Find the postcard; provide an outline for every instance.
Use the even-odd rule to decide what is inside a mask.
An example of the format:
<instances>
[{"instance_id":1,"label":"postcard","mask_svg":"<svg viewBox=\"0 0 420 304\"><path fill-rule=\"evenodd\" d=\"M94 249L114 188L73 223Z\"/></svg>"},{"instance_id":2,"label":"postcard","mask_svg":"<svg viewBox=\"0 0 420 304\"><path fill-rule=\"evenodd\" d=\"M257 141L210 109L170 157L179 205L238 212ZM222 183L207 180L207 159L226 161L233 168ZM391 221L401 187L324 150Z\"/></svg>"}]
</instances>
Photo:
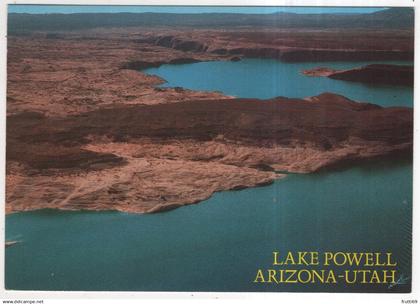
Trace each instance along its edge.
<instances>
[{"instance_id":1,"label":"postcard","mask_svg":"<svg viewBox=\"0 0 420 304\"><path fill-rule=\"evenodd\" d=\"M413 280L412 255L413 199L414 20L414 7L227 6L63 5L8 4L7 23L7 83L5 233L5 290L15 291L239 292L350 293L411 293Z\"/></svg>"}]
</instances>

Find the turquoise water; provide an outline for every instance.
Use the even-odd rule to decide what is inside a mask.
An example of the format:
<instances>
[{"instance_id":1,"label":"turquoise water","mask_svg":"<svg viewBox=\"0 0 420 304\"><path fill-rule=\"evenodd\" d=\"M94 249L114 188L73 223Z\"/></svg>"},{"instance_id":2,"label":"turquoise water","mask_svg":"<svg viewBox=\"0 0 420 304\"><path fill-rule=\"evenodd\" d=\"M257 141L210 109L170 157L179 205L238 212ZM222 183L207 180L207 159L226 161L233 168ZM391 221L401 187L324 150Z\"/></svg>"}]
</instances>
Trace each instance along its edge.
<instances>
[{"instance_id":1,"label":"turquoise water","mask_svg":"<svg viewBox=\"0 0 420 304\"><path fill-rule=\"evenodd\" d=\"M6 250L6 289L57 290L122 290L155 291L316 291L405 292L410 290L410 278L405 284L391 287L384 285L259 284L253 283L258 268L270 269L272 251L299 251L392 252L398 264L398 275L411 278L412 163L386 161L334 171L303 175L291 175L269 186L217 193L205 202L180 208L166 213L143 215L114 212L69 212L46 210L14 214L6 216L6 239L22 241ZM147 71L166 78L169 86L180 86L194 89L217 90L236 96L266 98L281 95L292 97L314 96L324 91L332 91L360 100L367 100L384 105L401 105L412 106L412 93L411 89L370 86L327 79L301 76L298 71L320 65L311 63L287 64L269 60L244 60L240 62L207 62L194 64L165 66ZM329 67L348 68L359 63L328 63Z\"/></svg>"},{"instance_id":2,"label":"turquoise water","mask_svg":"<svg viewBox=\"0 0 420 304\"><path fill-rule=\"evenodd\" d=\"M8 13L50 14L55 13L67 14L72 13L119 13L123 12L134 13L143 13L147 12L160 13L181 13L186 14L209 13L231 13L254 14L270 14L280 12L303 14L343 13L370 13L386 9L382 7L287 7L275 6L267 7L250 6L246 7L230 6L168 6L160 5L156 6L110 5L25 5L20 5L8 4Z\"/></svg>"},{"instance_id":3,"label":"turquoise water","mask_svg":"<svg viewBox=\"0 0 420 304\"><path fill-rule=\"evenodd\" d=\"M384 63L382 62L339 62L305 63L287 63L275 60L261 59L245 59L238 62L224 61L205 62L175 65L171 64L144 70L149 74L160 76L168 82L162 85L168 87L182 87L194 90L215 91L220 91L228 95L246 98L260 98L265 99L280 96L300 98L318 95L324 92L330 92L340 94L357 101L363 101L378 104L384 106L413 106L413 88L378 85L371 85L330 79L326 77L309 77L301 74L302 70L322 66L337 69L348 69L374 63ZM396 64L410 64L412 63L392 61L387 63Z\"/></svg>"},{"instance_id":4,"label":"turquoise water","mask_svg":"<svg viewBox=\"0 0 420 304\"><path fill-rule=\"evenodd\" d=\"M278 250L282 252L296 250L319 251L370 251L393 252L398 263L398 275L411 276L411 212L412 208L411 163L379 163L336 171L305 175L291 175L266 187L218 193L208 200L199 204L184 207L165 213L146 215L129 214L114 212L64 212L47 210L9 215L6 219L6 234L8 239L17 239L23 242L6 249L6 287L10 289L75 290L159 290L200 291L408 291L408 284L389 289L387 285L332 286L311 284L303 285L259 285L253 283L257 268L270 268L272 250Z\"/></svg>"}]
</instances>

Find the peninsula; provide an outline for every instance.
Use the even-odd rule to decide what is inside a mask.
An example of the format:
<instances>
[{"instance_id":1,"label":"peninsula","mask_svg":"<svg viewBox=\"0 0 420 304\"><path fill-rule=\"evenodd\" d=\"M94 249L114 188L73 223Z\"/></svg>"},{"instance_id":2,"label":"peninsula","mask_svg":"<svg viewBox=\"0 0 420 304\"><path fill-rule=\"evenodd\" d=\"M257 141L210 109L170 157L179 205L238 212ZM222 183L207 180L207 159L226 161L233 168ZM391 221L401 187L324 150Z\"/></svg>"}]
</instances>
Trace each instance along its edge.
<instances>
[{"instance_id":1,"label":"peninsula","mask_svg":"<svg viewBox=\"0 0 420 304\"><path fill-rule=\"evenodd\" d=\"M56 15L41 16L22 14L9 14L8 54L6 211L12 212L49 208L68 210L115 210L140 213L164 211L205 200L218 191L233 190L266 185L290 172L308 173L350 162L380 157L412 157L413 109L404 107L383 108L377 105L356 102L340 95L327 93L303 99L280 97L269 100L239 99L216 92L195 91L182 88L160 88L165 79L143 73L143 69L162 65L215 60L240 60L244 58L268 58L287 61L362 60L411 60L413 56L413 31L410 17L404 16L404 22L388 22L401 17L401 10L393 9L382 12L337 18L333 15L322 25L317 18L304 15L283 20L293 20L295 28L291 30L287 22L283 25L248 16L229 24L217 24L217 16L170 18L164 14L145 15L141 18L112 14L106 18L93 18L87 14L70 14L60 19L66 27L58 31ZM356 19L366 26L362 29L352 27Z\"/></svg>"},{"instance_id":2,"label":"peninsula","mask_svg":"<svg viewBox=\"0 0 420 304\"><path fill-rule=\"evenodd\" d=\"M406 65L378 64L372 64L366 66L345 70L336 70L324 67L318 67L313 69L301 71L304 75L318 77L328 77L333 79L356 82L371 84L378 84L414 87L414 66Z\"/></svg>"}]
</instances>

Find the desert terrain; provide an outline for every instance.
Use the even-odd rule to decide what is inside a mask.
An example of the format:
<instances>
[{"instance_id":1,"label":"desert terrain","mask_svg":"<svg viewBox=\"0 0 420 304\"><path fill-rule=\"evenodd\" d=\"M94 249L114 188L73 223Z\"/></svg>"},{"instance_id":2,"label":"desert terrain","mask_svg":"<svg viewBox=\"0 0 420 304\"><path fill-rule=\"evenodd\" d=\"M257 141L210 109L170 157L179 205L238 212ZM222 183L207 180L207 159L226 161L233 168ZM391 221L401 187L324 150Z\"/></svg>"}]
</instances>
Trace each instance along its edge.
<instances>
[{"instance_id":1,"label":"desert terrain","mask_svg":"<svg viewBox=\"0 0 420 304\"><path fill-rule=\"evenodd\" d=\"M288 61L391 60L412 60L414 35L411 24L378 29L378 20L400 17L388 14L374 16L363 29L350 27L351 20L336 27L316 26L310 18L292 28L280 25L262 24L253 27L246 23L219 26L204 24L197 26L185 24L155 26L94 24L86 28L72 28L64 30L34 19L32 27L9 31L8 39L6 212L13 212L49 208L68 210L115 210L140 213L164 211L205 200L215 192L267 185L289 173L309 173L347 163L382 157L412 157L413 110L405 107L383 108L379 106L350 100L346 97L329 93L298 100L280 96L271 100L239 99L216 92L203 92L177 88L160 88L165 79L145 74L142 69L163 65L216 60L240 60L244 58L267 58ZM19 24L25 16L16 15L8 25Z\"/></svg>"}]
</instances>

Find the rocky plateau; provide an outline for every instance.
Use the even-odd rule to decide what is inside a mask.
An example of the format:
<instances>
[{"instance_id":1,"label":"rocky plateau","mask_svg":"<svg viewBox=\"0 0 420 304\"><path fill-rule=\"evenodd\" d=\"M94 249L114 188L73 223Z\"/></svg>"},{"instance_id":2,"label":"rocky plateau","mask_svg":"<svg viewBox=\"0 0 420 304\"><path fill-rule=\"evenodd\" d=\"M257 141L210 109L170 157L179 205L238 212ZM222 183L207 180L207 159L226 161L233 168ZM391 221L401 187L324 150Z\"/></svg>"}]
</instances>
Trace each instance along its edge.
<instances>
[{"instance_id":1,"label":"rocky plateau","mask_svg":"<svg viewBox=\"0 0 420 304\"><path fill-rule=\"evenodd\" d=\"M309 173L355 161L381 157L412 157L413 110L404 107L383 108L374 104L361 103L330 93L299 100L280 97L271 100L239 99L216 92L203 92L177 88L159 88L164 79L144 73L142 69L162 65L214 60L239 60L251 57L293 61L413 59L413 29L343 29L297 28L293 30L269 27L249 28L245 27L233 28L150 27L128 26L63 31L41 30L8 35L6 207L7 213L47 208L70 210L114 210L143 213L164 211L205 200L215 192L267 185L291 172Z\"/></svg>"}]
</instances>

